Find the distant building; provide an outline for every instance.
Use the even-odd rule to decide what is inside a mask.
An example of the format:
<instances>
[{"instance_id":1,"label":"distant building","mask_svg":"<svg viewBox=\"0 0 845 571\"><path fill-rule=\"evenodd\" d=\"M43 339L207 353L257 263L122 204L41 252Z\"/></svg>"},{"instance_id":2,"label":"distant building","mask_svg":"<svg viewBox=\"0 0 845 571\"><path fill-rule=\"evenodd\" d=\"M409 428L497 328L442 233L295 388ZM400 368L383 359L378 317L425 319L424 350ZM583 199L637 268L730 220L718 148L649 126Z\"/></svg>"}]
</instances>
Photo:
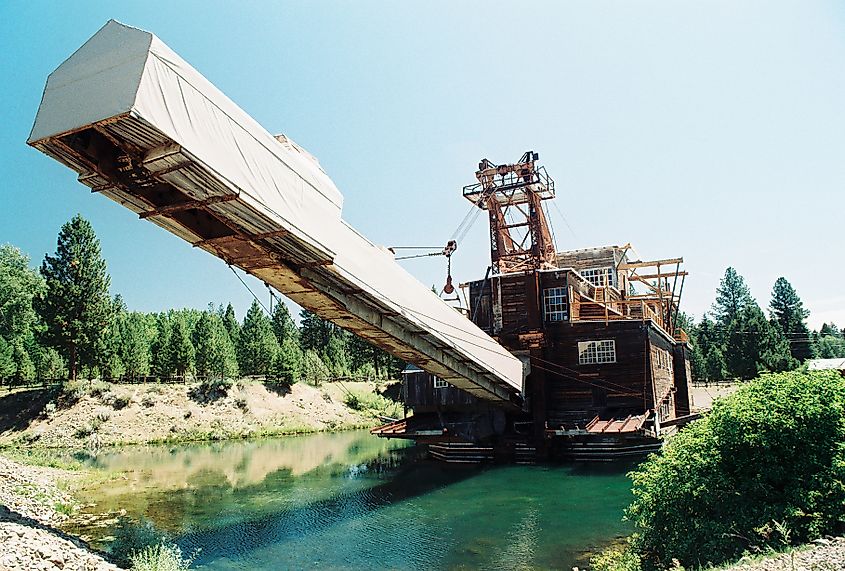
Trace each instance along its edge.
<instances>
[{"instance_id":1,"label":"distant building","mask_svg":"<svg viewBox=\"0 0 845 571\"><path fill-rule=\"evenodd\" d=\"M845 377L845 358L832 358L830 359L814 359L806 361L807 367L809 371L828 370L837 370Z\"/></svg>"}]
</instances>

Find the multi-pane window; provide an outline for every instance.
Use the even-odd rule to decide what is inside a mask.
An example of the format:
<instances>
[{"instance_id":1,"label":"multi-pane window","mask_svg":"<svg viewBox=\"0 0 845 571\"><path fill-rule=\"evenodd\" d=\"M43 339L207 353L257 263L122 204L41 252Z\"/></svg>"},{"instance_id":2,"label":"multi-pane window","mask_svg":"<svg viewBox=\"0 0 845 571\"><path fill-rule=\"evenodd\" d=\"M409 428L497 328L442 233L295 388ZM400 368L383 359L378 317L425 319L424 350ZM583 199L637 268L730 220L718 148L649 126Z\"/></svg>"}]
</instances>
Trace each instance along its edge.
<instances>
[{"instance_id":1,"label":"multi-pane window","mask_svg":"<svg viewBox=\"0 0 845 571\"><path fill-rule=\"evenodd\" d=\"M437 377L434 377L433 381L435 390L436 389L442 388L446 388L450 386L448 382Z\"/></svg>"},{"instance_id":2,"label":"multi-pane window","mask_svg":"<svg viewBox=\"0 0 845 571\"><path fill-rule=\"evenodd\" d=\"M605 267L601 268L593 268L581 270L579 273L587 280L595 286L603 286L607 285L615 287L617 286L616 273L612 267Z\"/></svg>"},{"instance_id":3,"label":"multi-pane window","mask_svg":"<svg viewBox=\"0 0 845 571\"><path fill-rule=\"evenodd\" d=\"M655 348L653 352L654 358L657 368L660 368L669 370L671 367L671 361L670 356L668 351L660 348Z\"/></svg>"},{"instance_id":4,"label":"multi-pane window","mask_svg":"<svg viewBox=\"0 0 845 571\"><path fill-rule=\"evenodd\" d=\"M578 342L579 365L607 363L616 363L615 340L598 340L594 341Z\"/></svg>"},{"instance_id":5,"label":"multi-pane window","mask_svg":"<svg viewBox=\"0 0 845 571\"><path fill-rule=\"evenodd\" d=\"M565 287L557 287L553 288L548 288L544 290L544 315L546 321L564 321L568 319L567 310L567 291Z\"/></svg>"}]
</instances>

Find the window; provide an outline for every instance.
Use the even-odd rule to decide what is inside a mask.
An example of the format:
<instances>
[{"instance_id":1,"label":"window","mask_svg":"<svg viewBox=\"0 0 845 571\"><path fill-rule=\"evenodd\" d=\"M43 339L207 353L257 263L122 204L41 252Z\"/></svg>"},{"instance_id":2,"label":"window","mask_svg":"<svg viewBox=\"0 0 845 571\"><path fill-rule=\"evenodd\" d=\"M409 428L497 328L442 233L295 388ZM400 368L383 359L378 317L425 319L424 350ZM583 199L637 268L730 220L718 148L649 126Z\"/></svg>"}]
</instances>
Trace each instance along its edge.
<instances>
[{"instance_id":1,"label":"window","mask_svg":"<svg viewBox=\"0 0 845 571\"><path fill-rule=\"evenodd\" d=\"M605 286L606 284L610 286L617 287L616 273L612 267L605 267L601 268L593 268L581 270L579 273L586 279L595 286Z\"/></svg>"},{"instance_id":2,"label":"window","mask_svg":"<svg viewBox=\"0 0 845 571\"><path fill-rule=\"evenodd\" d=\"M667 370L671 369L671 361L669 351L658 348L653 348L653 358L657 368L665 369Z\"/></svg>"},{"instance_id":3,"label":"window","mask_svg":"<svg viewBox=\"0 0 845 571\"><path fill-rule=\"evenodd\" d=\"M567 292L565 287L557 287L553 288L548 288L544 290L544 315L546 321L564 321L568 319L567 310Z\"/></svg>"},{"instance_id":4,"label":"window","mask_svg":"<svg viewBox=\"0 0 845 571\"><path fill-rule=\"evenodd\" d=\"M607 363L616 363L615 340L600 340L596 341L578 342L579 365Z\"/></svg>"},{"instance_id":5,"label":"window","mask_svg":"<svg viewBox=\"0 0 845 571\"><path fill-rule=\"evenodd\" d=\"M446 388L450 386L449 383L437 377L433 378L434 387L435 389Z\"/></svg>"}]
</instances>

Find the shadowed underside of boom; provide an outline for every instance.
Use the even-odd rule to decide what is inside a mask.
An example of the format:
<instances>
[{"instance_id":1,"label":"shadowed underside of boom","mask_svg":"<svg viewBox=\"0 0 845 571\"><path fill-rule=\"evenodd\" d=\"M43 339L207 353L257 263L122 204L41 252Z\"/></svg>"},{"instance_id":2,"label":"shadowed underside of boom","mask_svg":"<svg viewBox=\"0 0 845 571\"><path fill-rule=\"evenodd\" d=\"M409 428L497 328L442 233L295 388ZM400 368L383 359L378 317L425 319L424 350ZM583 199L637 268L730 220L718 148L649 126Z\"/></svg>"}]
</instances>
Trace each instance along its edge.
<instances>
[{"instance_id":1,"label":"shadowed underside of boom","mask_svg":"<svg viewBox=\"0 0 845 571\"><path fill-rule=\"evenodd\" d=\"M477 397L509 406L519 405L523 378L523 363L400 267L389 252L368 241L341 219L342 196L314 158L285 137L275 138L152 34L111 21L50 75L28 144L78 172L80 182L182 238L265 281L302 306Z\"/></svg>"}]
</instances>

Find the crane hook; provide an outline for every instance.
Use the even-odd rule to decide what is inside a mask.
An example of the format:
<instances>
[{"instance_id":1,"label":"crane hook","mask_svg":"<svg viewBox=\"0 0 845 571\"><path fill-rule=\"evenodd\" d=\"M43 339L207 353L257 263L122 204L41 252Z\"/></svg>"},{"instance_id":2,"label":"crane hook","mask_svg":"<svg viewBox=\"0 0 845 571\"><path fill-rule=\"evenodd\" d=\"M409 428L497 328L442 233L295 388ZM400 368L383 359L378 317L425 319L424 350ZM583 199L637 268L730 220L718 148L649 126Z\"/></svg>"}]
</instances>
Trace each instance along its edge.
<instances>
[{"instance_id":1,"label":"crane hook","mask_svg":"<svg viewBox=\"0 0 845 571\"><path fill-rule=\"evenodd\" d=\"M449 240L446 245L443 251L443 255L447 257L447 273L446 282L443 289L443 292L448 295L454 293L455 289L452 283L451 268L451 255L457 250L457 244L455 240Z\"/></svg>"}]
</instances>

